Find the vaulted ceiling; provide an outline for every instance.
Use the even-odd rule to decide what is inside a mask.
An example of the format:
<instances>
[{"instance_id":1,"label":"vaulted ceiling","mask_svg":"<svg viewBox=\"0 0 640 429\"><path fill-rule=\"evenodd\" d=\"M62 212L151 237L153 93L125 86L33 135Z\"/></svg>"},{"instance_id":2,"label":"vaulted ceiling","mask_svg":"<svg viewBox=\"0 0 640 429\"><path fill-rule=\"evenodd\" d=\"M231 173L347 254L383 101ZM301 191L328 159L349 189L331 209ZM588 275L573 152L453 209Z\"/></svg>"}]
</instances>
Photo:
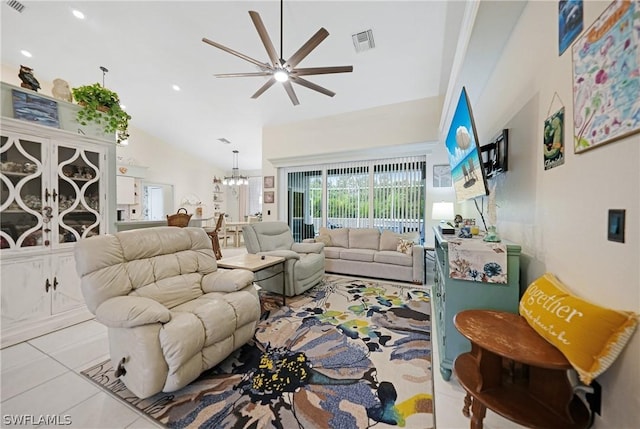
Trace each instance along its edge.
<instances>
[{"instance_id":1,"label":"vaulted ceiling","mask_svg":"<svg viewBox=\"0 0 640 429\"><path fill-rule=\"evenodd\" d=\"M106 67L105 85L118 93L132 116L131 125L210 162L223 170L228 170L232 161L232 149L240 150L240 168L244 170L261 169L261 128L266 125L287 123L445 94L464 10L463 2L431 1L283 1L283 58L290 56L322 26L331 34L300 63L301 67L353 65L354 72L307 77L311 81L337 93L333 98L294 84L301 105L294 106L280 84L276 84L257 99L250 98L265 82L265 77L217 78L213 74L257 71L257 66L201 42L205 37L261 61L268 62L268 56L247 11L255 9L260 15L279 54L280 48L280 1L89 1L21 2L25 7L21 13L13 9L4 1L1 6L1 59L5 68L18 70L20 63L30 66L39 80L49 82L56 78L63 78L73 87L103 81L101 66ZM375 49L356 53L351 35L372 29ZM72 15L73 8L83 12L86 19L80 20ZM30 59L20 54L23 49L33 53ZM219 138L226 138L231 144L220 143Z\"/></svg>"}]
</instances>

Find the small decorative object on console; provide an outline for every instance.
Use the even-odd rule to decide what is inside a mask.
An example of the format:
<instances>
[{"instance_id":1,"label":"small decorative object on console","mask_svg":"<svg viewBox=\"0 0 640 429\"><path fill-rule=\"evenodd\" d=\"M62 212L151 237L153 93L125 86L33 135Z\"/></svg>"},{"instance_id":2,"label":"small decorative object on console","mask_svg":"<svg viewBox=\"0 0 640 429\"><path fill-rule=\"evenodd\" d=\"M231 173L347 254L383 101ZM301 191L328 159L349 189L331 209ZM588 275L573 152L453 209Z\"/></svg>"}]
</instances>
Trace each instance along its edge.
<instances>
[{"instance_id":1,"label":"small decorative object on console","mask_svg":"<svg viewBox=\"0 0 640 429\"><path fill-rule=\"evenodd\" d=\"M448 224L444 224L442 222L439 226L440 230L442 234L455 234L455 229L452 225Z\"/></svg>"},{"instance_id":2,"label":"small decorative object on console","mask_svg":"<svg viewBox=\"0 0 640 429\"><path fill-rule=\"evenodd\" d=\"M472 238L473 236L471 232L471 228L467 226L460 228L460 232L458 236L460 238Z\"/></svg>"},{"instance_id":3,"label":"small decorative object on console","mask_svg":"<svg viewBox=\"0 0 640 429\"><path fill-rule=\"evenodd\" d=\"M497 230L495 226L490 226L487 228L487 232L483 240L487 242L500 242L501 240L497 232Z\"/></svg>"}]
</instances>

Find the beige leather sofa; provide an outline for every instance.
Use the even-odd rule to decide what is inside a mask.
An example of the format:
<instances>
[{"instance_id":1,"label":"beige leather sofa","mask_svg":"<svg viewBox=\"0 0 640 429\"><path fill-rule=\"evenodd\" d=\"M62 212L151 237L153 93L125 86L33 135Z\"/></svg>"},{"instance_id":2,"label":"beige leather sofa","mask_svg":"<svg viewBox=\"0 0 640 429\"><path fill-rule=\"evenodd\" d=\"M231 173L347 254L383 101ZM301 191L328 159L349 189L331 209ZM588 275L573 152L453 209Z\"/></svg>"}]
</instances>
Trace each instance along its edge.
<instances>
[{"instance_id":1,"label":"beige leather sofa","mask_svg":"<svg viewBox=\"0 0 640 429\"><path fill-rule=\"evenodd\" d=\"M414 238L388 230L381 231L376 228L345 228L329 229L324 227L319 229L319 235L314 239L304 241L324 242L325 266L325 271L333 273L380 278L422 284L424 280L424 247L413 243Z\"/></svg>"},{"instance_id":2,"label":"beige leather sofa","mask_svg":"<svg viewBox=\"0 0 640 429\"><path fill-rule=\"evenodd\" d=\"M260 316L260 304L251 271L218 269L209 237L202 228L156 227L98 236L80 240L75 247L76 268L81 278L81 285L88 309L108 328L110 354L113 366L124 372L120 379L138 397L145 398L161 391L168 392L177 390L194 380L205 370L214 366L253 337L255 328Z\"/></svg>"}]
</instances>

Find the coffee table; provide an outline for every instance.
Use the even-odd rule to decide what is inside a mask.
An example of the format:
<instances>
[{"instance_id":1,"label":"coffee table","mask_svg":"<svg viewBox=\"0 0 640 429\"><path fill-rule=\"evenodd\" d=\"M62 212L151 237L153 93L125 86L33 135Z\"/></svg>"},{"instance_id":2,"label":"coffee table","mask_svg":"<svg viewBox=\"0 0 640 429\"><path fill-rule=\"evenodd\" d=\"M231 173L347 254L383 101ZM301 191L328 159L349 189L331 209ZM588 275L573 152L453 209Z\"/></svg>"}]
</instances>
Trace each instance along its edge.
<instances>
[{"instance_id":1,"label":"coffee table","mask_svg":"<svg viewBox=\"0 0 640 429\"><path fill-rule=\"evenodd\" d=\"M216 262L219 267L233 269L244 269L256 273L265 269L280 264L284 265L282 273L283 277L282 292L282 305L286 305L284 269L285 258L276 256L249 254L240 255L221 259ZM273 277L281 273L279 273L261 280L264 280Z\"/></svg>"}]
</instances>

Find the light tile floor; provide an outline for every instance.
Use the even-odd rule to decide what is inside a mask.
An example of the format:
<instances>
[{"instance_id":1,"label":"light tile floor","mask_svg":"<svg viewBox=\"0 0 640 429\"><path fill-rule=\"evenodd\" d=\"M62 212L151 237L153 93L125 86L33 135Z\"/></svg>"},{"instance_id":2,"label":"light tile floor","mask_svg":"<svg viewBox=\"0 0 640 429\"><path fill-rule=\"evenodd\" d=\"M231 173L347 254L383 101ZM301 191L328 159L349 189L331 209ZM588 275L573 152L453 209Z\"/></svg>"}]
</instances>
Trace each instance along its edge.
<instances>
[{"instance_id":1,"label":"light tile floor","mask_svg":"<svg viewBox=\"0 0 640 429\"><path fill-rule=\"evenodd\" d=\"M44 416L53 416L60 423L71 422L67 426L84 429L101 428L122 429L141 429L162 427L139 412L117 400L80 375L80 371L108 358L107 328L95 321L91 320L0 350L0 374L1 392L0 413L2 417L1 427L62 427L54 424L35 424L34 420ZM469 427L469 420L462 415L464 392L453 376L449 383L443 380L436 364L434 364L435 418L437 429L464 429ZM488 410L483 426L488 429L514 429L523 427L510 422ZM228 257L247 252L244 248L223 248L223 256ZM434 341L433 362L438 362L438 350ZM17 424L15 419L21 419L23 424Z\"/></svg>"}]
</instances>

